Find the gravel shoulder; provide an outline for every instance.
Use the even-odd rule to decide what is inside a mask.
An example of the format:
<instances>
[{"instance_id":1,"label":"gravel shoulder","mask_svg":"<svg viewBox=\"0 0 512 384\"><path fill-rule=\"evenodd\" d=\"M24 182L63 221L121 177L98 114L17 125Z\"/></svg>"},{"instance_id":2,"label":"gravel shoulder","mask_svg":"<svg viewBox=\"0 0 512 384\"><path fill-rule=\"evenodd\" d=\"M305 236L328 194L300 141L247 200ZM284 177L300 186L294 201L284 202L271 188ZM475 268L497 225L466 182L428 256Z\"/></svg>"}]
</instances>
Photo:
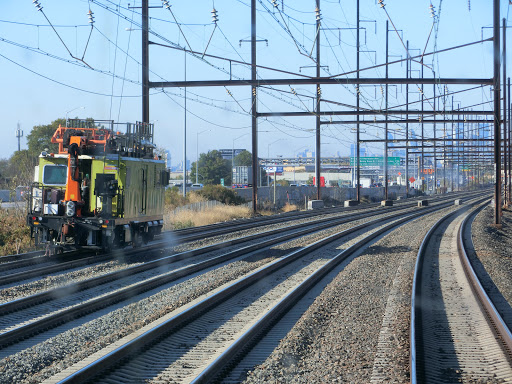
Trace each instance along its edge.
<instances>
[{"instance_id":1,"label":"gravel shoulder","mask_svg":"<svg viewBox=\"0 0 512 384\"><path fill-rule=\"evenodd\" d=\"M503 314L509 312L505 319L511 327L512 321L510 317L510 303L512 303L512 235L510 232L512 228L512 210L503 210L502 223L502 228L498 229L492 225L494 221L494 208L488 206L479 213L475 219L472 226L472 235L474 247L477 256L487 275L493 281L483 283L486 289L493 291L497 289L502 296L508 308L497 308Z\"/></svg>"}]
</instances>

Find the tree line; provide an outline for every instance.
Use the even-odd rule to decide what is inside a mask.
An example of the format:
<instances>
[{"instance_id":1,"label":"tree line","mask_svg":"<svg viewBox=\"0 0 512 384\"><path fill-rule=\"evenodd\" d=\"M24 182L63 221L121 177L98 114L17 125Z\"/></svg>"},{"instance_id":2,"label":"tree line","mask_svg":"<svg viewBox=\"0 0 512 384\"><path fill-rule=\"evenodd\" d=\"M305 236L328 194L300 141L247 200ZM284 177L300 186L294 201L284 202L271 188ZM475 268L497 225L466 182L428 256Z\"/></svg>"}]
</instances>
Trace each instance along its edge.
<instances>
[{"instance_id":1,"label":"tree line","mask_svg":"<svg viewBox=\"0 0 512 384\"><path fill-rule=\"evenodd\" d=\"M34 171L35 167L38 163L38 157L43 150L47 150L50 152L58 152L58 144L51 143L51 138L58 127L66 124L66 119L58 119L46 125L36 125L27 136L27 143L28 149L26 149L14 152L10 158L6 159L0 159L0 189L11 189L21 185L26 186L31 184L34 178Z\"/></svg>"}]
</instances>

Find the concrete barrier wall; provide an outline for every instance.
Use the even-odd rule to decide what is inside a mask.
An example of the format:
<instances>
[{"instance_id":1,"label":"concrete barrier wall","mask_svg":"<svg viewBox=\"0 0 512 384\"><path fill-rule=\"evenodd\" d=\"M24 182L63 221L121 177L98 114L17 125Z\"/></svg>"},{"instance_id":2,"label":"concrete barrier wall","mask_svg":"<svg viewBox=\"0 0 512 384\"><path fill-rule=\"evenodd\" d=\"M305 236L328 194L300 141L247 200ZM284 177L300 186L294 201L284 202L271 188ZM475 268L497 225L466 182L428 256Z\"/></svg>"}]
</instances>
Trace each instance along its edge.
<instances>
[{"instance_id":1,"label":"concrete barrier wall","mask_svg":"<svg viewBox=\"0 0 512 384\"><path fill-rule=\"evenodd\" d=\"M306 199L312 200L316 200L316 187L305 186L289 187L284 187L276 186L275 193L276 206L280 208L288 202L304 207ZM346 200L352 200L356 199L356 188L351 188L327 187L322 189L322 200L326 201L326 204L340 205ZM258 201L260 205L273 205L274 199L274 187L258 187ZM384 187L378 187L374 188L361 188L361 197L376 202L384 199ZM405 196L405 186L390 186L388 189L388 198L395 199L399 196ZM235 189L236 193L247 201L252 201L252 188L247 188L243 189Z\"/></svg>"}]
</instances>

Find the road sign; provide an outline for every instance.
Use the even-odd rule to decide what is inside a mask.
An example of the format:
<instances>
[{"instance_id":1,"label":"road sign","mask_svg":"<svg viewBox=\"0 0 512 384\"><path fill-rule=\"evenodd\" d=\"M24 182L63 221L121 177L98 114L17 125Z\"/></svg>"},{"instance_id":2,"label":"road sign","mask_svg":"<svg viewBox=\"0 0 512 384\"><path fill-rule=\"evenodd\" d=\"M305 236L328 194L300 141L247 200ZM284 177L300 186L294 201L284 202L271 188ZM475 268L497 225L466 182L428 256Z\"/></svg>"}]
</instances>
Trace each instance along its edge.
<instances>
[{"instance_id":1,"label":"road sign","mask_svg":"<svg viewBox=\"0 0 512 384\"><path fill-rule=\"evenodd\" d=\"M413 183L417 180L413 177L410 177L409 180L412 184Z\"/></svg>"},{"instance_id":2,"label":"road sign","mask_svg":"<svg viewBox=\"0 0 512 384\"><path fill-rule=\"evenodd\" d=\"M224 186L224 178L221 178L220 181L221 185Z\"/></svg>"},{"instance_id":3,"label":"road sign","mask_svg":"<svg viewBox=\"0 0 512 384\"><path fill-rule=\"evenodd\" d=\"M279 176L280 175L283 173L283 168L282 166L278 166L276 167L273 166L269 167L263 167L267 173L267 174L272 175L274 175L276 172Z\"/></svg>"},{"instance_id":4,"label":"road sign","mask_svg":"<svg viewBox=\"0 0 512 384\"><path fill-rule=\"evenodd\" d=\"M382 166L384 163L384 158L382 157L360 157L360 166ZM400 157L388 157L388 166L399 166L400 164ZM350 160L350 166L354 166L357 162L357 158L355 157L351 157Z\"/></svg>"}]
</instances>

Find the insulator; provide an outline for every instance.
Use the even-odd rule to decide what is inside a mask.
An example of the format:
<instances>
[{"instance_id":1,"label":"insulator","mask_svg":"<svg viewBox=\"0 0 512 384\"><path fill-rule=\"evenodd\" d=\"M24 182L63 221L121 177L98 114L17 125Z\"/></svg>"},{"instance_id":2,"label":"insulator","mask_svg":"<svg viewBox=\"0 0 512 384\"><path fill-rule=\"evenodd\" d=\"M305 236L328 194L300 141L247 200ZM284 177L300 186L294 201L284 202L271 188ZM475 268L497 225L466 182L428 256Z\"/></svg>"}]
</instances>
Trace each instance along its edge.
<instances>
[{"instance_id":1,"label":"insulator","mask_svg":"<svg viewBox=\"0 0 512 384\"><path fill-rule=\"evenodd\" d=\"M278 5L277 0L272 0L272 3L275 8L278 8Z\"/></svg>"},{"instance_id":2,"label":"insulator","mask_svg":"<svg viewBox=\"0 0 512 384\"><path fill-rule=\"evenodd\" d=\"M294 88L291 87L291 91L296 97L297 94Z\"/></svg>"},{"instance_id":3,"label":"insulator","mask_svg":"<svg viewBox=\"0 0 512 384\"><path fill-rule=\"evenodd\" d=\"M164 4L165 8L170 9L171 5L170 5L168 0L162 0L163 2L163 6Z\"/></svg>"},{"instance_id":4,"label":"insulator","mask_svg":"<svg viewBox=\"0 0 512 384\"><path fill-rule=\"evenodd\" d=\"M433 5L432 6L432 2L430 5L430 9L431 17L434 18L435 16L435 9Z\"/></svg>"},{"instance_id":5,"label":"insulator","mask_svg":"<svg viewBox=\"0 0 512 384\"><path fill-rule=\"evenodd\" d=\"M381 8L384 8L385 6L385 5L383 1L384 0L378 0L378 2Z\"/></svg>"},{"instance_id":6,"label":"insulator","mask_svg":"<svg viewBox=\"0 0 512 384\"><path fill-rule=\"evenodd\" d=\"M382 86L380 86L381 95L382 94L384 94L384 90Z\"/></svg>"},{"instance_id":7,"label":"insulator","mask_svg":"<svg viewBox=\"0 0 512 384\"><path fill-rule=\"evenodd\" d=\"M321 19L321 15L320 10L318 7L315 9L316 19L318 21L322 20Z\"/></svg>"},{"instance_id":8,"label":"insulator","mask_svg":"<svg viewBox=\"0 0 512 384\"><path fill-rule=\"evenodd\" d=\"M254 86L252 90L253 96L256 96L256 89Z\"/></svg>"},{"instance_id":9,"label":"insulator","mask_svg":"<svg viewBox=\"0 0 512 384\"><path fill-rule=\"evenodd\" d=\"M34 5L38 11L42 11L43 7L40 5L38 0L33 0L33 3Z\"/></svg>"},{"instance_id":10,"label":"insulator","mask_svg":"<svg viewBox=\"0 0 512 384\"><path fill-rule=\"evenodd\" d=\"M95 23L94 22L94 13L89 9L88 16L90 25L91 24Z\"/></svg>"},{"instance_id":11,"label":"insulator","mask_svg":"<svg viewBox=\"0 0 512 384\"><path fill-rule=\"evenodd\" d=\"M212 18L212 22L216 24L217 24L218 20L219 20L217 14L217 12L215 8L213 8L212 12L211 10Z\"/></svg>"},{"instance_id":12,"label":"insulator","mask_svg":"<svg viewBox=\"0 0 512 384\"><path fill-rule=\"evenodd\" d=\"M317 90L318 95L321 95L322 93L320 85L319 87L318 85Z\"/></svg>"}]
</instances>

